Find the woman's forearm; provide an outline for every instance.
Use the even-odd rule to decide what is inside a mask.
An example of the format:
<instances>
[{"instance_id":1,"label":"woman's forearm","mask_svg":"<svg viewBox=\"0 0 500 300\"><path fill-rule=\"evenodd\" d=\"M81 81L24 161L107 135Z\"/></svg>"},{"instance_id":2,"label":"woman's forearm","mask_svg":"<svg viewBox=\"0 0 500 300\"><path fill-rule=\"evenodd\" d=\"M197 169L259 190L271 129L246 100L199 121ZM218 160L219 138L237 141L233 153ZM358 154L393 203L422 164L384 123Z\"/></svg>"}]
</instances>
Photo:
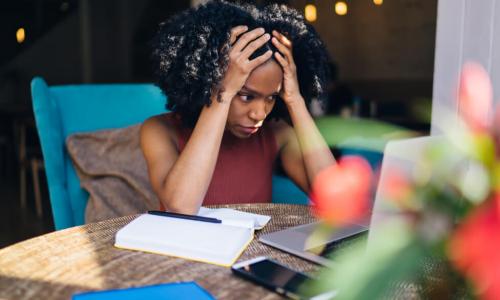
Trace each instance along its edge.
<instances>
[{"instance_id":1,"label":"woman's forearm","mask_svg":"<svg viewBox=\"0 0 500 300\"><path fill-rule=\"evenodd\" d=\"M183 150L162 183L160 195L160 199L168 210L184 213L192 214L197 212L202 203L211 180L217 159L225 127L232 95L224 95L221 103L212 98L212 104L208 107L203 108L195 127Z\"/></svg>"},{"instance_id":2,"label":"woman's forearm","mask_svg":"<svg viewBox=\"0 0 500 300\"><path fill-rule=\"evenodd\" d=\"M316 175L325 168L335 163L335 160L329 148L317 127L307 108L304 99L299 99L301 100L291 102L288 109L296 136L298 140L303 157L307 175L309 182L312 182Z\"/></svg>"}]
</instances>

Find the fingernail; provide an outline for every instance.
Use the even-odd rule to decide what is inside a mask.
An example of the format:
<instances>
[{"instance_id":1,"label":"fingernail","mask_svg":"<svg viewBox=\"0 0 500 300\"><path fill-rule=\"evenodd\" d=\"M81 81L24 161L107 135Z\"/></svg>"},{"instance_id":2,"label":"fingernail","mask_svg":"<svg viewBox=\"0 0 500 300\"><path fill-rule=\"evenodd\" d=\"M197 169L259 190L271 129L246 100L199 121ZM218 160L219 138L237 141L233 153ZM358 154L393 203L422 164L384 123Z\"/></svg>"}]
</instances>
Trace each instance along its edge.
<instances>
[{"instance_id":1,"label":"fingernail","mask_svg":"<svg viewBox=\"0 0 500 300\"><path fill-rule=\"evenodd\" d=\"M266 39L269 39L270 37L271 36L267 33L264 35Z\"/></svg>"}]
</instances>

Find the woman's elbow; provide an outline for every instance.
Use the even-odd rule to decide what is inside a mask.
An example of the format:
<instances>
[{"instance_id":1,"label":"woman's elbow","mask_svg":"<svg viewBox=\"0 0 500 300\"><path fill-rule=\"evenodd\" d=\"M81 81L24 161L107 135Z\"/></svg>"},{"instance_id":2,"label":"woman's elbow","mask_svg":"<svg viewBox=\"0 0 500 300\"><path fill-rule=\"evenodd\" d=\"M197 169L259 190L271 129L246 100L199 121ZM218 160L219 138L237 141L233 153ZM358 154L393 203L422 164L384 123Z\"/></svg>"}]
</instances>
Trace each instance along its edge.
<instances>
[{"instance_id":1,"label":"woman's elbow","mask_svg":"<svg viewBox=\"0 0 500 300\"><path fill-rule=\"evenodd\" d=\"M188 205L191 201L184 195L174 192L166 192L161 195L158 195L161 202L167 211L172 212L184 214L188 214L193 215L198 213L199 207L195 205Z\"/></svg>"}]
</instances>

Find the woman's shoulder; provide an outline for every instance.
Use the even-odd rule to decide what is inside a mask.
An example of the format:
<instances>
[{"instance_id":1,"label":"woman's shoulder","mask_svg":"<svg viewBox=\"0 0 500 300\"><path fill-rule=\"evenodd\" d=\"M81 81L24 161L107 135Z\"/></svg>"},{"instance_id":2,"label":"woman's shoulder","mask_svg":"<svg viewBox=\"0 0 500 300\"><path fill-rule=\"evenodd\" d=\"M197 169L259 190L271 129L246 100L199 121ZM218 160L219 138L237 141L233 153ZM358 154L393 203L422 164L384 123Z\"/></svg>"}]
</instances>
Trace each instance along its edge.
<instances>
[{"instance_id":1,"label":"woman's shoulder","mask_svg":"<svg viewBox=\"0 0 500 300\"><path fill-rule=\"evenodd\" d=\"M169 112L150 117L144 121L141 127L141 137L149 136L155 138L162 138L169 137L171 141L177 145L177 139L179 127L179 122L178 117L173 113Z\"/></svg>"},{"instance_id":2,"label":"woman's shoulder","mask_svg":"<svg viewBox=\"0 0 500 300\"><path fill-rule=\"evenodd\" d=\"M176 113L172 112L166 112L164 113L152 116L145 120L143 124L144 125L152 126L153 125L168 127L178 127L181 122L180 118Z\"/></svg>"},{"instance_id":3,"label":"woman's shoulder","mask_svg":"<svg viewBox=\"0 0 500 300\"><path fill-rule=\"evenodd\" d=\"M159 129L168 130L175 130L177 127L176 117L174 113L168 112L169 113L164 113L157 115L152 116L145 120L142 125L143 130L161 130Z\"/></svg>"}]
</instances>

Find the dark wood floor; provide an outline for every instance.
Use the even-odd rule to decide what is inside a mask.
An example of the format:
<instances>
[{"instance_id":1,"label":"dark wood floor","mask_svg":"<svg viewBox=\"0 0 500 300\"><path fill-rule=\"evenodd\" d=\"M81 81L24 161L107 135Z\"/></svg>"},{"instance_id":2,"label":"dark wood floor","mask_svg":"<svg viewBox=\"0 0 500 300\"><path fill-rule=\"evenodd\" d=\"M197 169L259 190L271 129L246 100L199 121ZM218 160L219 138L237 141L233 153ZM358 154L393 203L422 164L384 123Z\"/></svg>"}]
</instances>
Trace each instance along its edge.
<instances>
[{"instance_id":1,"label":"dark wood floor","mask_svg":"<svg viewBox=\"0 0 500 300\"><path fill-rule=\"evenodd\" d=\"M45 174L40 172L42 186L43 206L43 219L36 216L34 196L31 181L31 174L28 173L27 207L25 209L21 209L19 197L19 179L18 172L11 170L4 171L0 175L0 248L49 232L54 230L47 189L46 185Z\"/></svg>"}]
</instances>

